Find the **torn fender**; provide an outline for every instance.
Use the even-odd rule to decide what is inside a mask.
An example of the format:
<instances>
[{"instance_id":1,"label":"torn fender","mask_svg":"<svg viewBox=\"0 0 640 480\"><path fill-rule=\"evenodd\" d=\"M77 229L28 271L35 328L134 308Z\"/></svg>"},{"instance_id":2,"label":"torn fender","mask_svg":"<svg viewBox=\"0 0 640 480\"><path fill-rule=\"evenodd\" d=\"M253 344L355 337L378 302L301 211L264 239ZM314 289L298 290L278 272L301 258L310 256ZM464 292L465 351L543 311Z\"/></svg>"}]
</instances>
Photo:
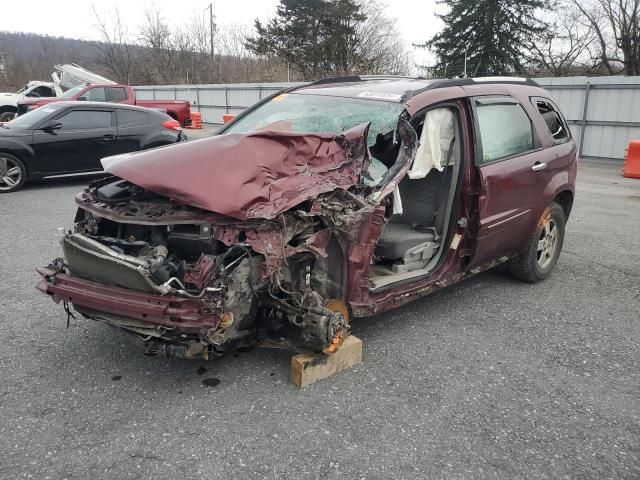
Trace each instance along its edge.
<instances>
[{"instance_id":1,"label":"torn fender","mask_svg":"<svg viewBox=\"0 0 640 480\"><path fill-rule=\"evenodd\" d=\"M270 219L302 202L338 188L346 189L358 183L363 168L367 168L370 157L366 139L370 123L364 123L340 135L329 133L300 133L269 131L227 134L138 153L104 158L102 162L105 171L155 193L164 195L178 202L243 220L258 218Z\"/></svg>"}]
</instances>

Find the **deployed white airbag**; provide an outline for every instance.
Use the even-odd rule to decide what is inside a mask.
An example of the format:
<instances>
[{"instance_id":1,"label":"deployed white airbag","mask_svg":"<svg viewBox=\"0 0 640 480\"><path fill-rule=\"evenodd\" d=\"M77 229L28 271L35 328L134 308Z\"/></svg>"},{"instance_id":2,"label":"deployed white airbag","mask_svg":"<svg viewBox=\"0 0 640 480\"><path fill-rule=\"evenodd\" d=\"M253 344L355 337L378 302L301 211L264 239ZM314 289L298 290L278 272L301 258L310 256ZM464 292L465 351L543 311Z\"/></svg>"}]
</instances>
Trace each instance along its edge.
<instances>
[{"instance_id":1,"label":"deployed white airbag","mask_svg":"<svg viewBox=\"0 0 640 480\"><path fill-rule=\"evenodd\" d=\"M434 168L441 172L444 168L443 161L445 161L452 141L455 135L455 122L453 112L448 108L439 108L426 113L420 140L420 144L411 169L408 173L409 178L414 179L420 179L425 178L430 171Z\"/></svg>"}]
</instances>

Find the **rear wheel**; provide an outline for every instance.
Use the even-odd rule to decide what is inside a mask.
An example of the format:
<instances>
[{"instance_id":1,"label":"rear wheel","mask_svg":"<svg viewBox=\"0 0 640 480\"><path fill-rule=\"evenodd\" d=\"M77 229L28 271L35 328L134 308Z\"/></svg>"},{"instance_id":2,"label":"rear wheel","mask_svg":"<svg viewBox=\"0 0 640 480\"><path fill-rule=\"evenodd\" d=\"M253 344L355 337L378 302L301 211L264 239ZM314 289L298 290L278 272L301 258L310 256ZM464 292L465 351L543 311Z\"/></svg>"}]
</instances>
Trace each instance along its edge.
<instances>
[{"instance_id":1,"label":"rear wheel","mask_svg":"<svg viewBox=\"0 0 640 480\"><path fill-rule=\"evenodd\" d=\"M26 179L27 174L26 169L22 161L13 155L4 152L0 152L0 193L6 193L14 191L22 187Z\"/></svg>"},{"instance_id":2,"label":"rear wheel","mask_svg":"<svg viewBox=\"0 0 640 480\"><path fill-rule=\"evenodd\" d=\"M515 277L526 282L535 283L545 279L552 271L556 263L562 248L565 232L565 225L566 221L564 211L560 205L554 202L546 209L537 225L536 230L530 240L525 251L520 255L510 260L508 265L511 274Z\"/></svg>"}]
</instances>

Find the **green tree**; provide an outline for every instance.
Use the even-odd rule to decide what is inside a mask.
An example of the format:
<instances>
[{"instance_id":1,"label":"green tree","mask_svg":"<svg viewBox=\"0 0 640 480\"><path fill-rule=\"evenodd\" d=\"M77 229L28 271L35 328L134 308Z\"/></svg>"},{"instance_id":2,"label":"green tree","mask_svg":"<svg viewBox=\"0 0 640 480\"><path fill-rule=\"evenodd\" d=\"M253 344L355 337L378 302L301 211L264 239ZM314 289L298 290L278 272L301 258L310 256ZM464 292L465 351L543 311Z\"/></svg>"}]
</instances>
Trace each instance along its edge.
<instances>
[{"instance_id":1,"label":"green tree","mask_svg":"<svg viewBox=\"0 0 640 480\"><path fill-rule=\"evenodd\" d=\"M540 19L541 11L549 7L549 0L441 0L437 2L448 6L449 10L445 15L439 15L446 27L420 47L430 48L437 57L436 71L438 75L451 77L464 75L464 62L466 50L467 76L508 75L523 72L530 47L545 30L547 25Z\"/></svg>"},{"instance_id":2,"label":"green tree","mask_svg":"<svg viewBox=\"0 0 640 480\"><path fill-rule=\"evenodd\" d=\"M257 55L275 57L285 61L302 74L305 79L316 79L322 76L350 74L364 63L359 52L357 28L366 18L360 5L354 0L280 0L275 17L264 24L257 19L255 23L256 35L247 39L246 45L248 49Z\"/></svg>"}]
</instances>

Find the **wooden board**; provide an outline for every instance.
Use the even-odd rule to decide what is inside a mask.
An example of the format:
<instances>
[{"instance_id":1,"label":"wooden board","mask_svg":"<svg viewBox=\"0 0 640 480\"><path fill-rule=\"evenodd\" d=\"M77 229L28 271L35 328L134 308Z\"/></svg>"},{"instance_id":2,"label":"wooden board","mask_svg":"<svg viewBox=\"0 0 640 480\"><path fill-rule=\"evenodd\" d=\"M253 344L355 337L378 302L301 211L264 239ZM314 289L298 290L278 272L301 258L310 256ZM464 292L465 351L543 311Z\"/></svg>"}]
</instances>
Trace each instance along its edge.
<instances>
[{"instance_id":1,"label":"wooden board","mask_svg":"<svg viewBox=\"0 0 640 480\"><path fill-rule=\"evenodd\" d=\"M303 354L297 354L292 357L291 362L291 381L300 388L314 383L319 380L326 378L336 373L361 363L362 359L362 341L354 336L350 335L344 341L341 347L334 353L330 355L320 354L315 355Z\"/></svg>"}]
</instances>

